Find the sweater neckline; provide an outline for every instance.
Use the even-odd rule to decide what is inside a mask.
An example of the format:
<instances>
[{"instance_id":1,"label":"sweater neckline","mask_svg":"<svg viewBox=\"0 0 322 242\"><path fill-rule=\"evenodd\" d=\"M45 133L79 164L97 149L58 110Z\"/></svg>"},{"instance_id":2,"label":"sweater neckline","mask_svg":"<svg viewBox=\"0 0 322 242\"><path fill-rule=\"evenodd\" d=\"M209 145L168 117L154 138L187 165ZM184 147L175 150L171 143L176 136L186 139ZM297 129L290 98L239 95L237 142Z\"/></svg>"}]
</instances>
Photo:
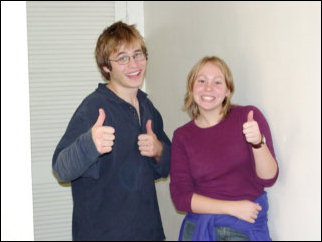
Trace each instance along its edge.
<instances>
[{"instance_id":1,"label":"sweater neckline","mask_svg":"<svg viewBox=\"0 0 322 242\"><path fill-rule=\"evenodd\" d=\"M225 119L222 120L216 124L208 127L202 127L198 126L195 122L195 119L191 120L191 125L195 128L199 130L203 130L207 131L211 129L214 129L220 127L230 119L232 111L237 107L235 106L233 106L231 110Z\"/></svg>"},{"instance_id":2,"label":"sweater neckline","mask_svg":"<svg viewBox=\"0 0 322 242\"><path fill-rule=\"evenodd\" d=\"M106 87L106 84L102 83L99 83L98 86L97 90L105 95L110 99L118 103L125 103L129 104L126 101L121 98L115 93L113 91ZM137 95L139 102L140 102L146 98L147 96L147 94L141 90L139 88L137 94Z\"/></svg>"},{"instance_id":3,"label":"sweater neckline","mask_svg":"<svg viewBox=\"0 0 322 242\"><path fill-rule=\"evenodd\" d=\"M226 118L222 120L216 124L213 125L208 127L201 127L196 124L195 120L194 118L191 122L193 127L198 129L201 130L207 130L219 127L230 117L226 117Z\"/></svg>"}]
</instances>

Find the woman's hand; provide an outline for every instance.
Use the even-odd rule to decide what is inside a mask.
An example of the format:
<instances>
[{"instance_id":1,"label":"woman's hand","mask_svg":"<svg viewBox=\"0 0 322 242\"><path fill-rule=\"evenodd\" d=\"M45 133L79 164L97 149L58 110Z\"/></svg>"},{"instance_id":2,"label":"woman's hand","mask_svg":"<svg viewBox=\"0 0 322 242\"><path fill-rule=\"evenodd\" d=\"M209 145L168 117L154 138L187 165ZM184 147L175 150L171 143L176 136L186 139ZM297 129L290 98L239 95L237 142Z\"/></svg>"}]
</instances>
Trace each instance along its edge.
<instances>
[{"instance_id":1,"label":"woman's hand","mask_svg":"<svg viewBox=\"0 0 322 242\"><path fill-rule=\"evenodd\" d=\"M247 200L240 200L242 201L237 201L233 202L233 206L231 206L231 208L230 215L234 216L240 219L250 223L255 223L255 221L257 218L259 211L263 210L262 209L260 205L251 201Z\"/></svg>"},{"instance_id":2,"label":"woman's hand","mask_svg":"<svg viewBox=\"0 0 322 242\"><path fill-rule=\"evenodd\" d=\"M243 124L243 132L245 136L247 142L253 145L256 145L260 143L262 139L262 135L259 128L258 123L254 120L253 115L254 115L252 110L248 113L247 120L248 121Z\"/></svg>"}]
</instances>

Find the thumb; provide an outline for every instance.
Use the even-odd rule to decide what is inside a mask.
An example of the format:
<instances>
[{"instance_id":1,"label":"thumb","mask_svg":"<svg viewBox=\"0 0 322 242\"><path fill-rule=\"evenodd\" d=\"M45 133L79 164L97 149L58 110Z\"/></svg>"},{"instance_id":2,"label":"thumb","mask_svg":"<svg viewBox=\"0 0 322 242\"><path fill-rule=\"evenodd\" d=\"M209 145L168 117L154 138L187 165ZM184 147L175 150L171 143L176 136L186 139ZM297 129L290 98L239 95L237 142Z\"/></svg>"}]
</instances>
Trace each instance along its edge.
<instances>
[{"instance_id":1,"label":"thumb","mask_svg":"<svg viewBox=\"0 0 322 242\"><path fill-rule=\"evenodd\" d=\"M99 115L97 120L95 124L95 126L103 126L104 121L106 116L104 111L101 107L99 110Z\"/></svg>"},{"instance_id":2,"label":"thumb","mask_svg":"<svg viewBox=\"0 0 322 242\"><path fill-rule=\"evenodd\" d=\"M148 120L146 124L147 135L148 134L153 134L153 131L151 125L152 127L152 121L150 120Z\"/></svg>"},{"instance_id":3,"label":"thumb","mask_svg":"<svg viewBox=\"0 0 322 242\"><path fill-rule=\"evenodd\" d=\"M251 110L248 114L247 118L247 122L255 120L253 118L253 110Z\"/></svg>"}]
</instances>

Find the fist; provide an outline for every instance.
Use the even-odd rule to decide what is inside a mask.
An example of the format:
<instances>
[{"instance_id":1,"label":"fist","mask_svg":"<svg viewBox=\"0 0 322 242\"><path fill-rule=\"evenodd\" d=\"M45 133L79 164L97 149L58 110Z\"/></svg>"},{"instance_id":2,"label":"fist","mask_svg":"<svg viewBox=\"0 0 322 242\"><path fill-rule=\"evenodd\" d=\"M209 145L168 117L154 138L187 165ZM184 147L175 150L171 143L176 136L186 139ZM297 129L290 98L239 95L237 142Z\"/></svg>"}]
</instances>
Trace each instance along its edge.
<instances>
[{"instance_id":1,"label":"fist","mask_svg":"<svg viewBox=\"0 0 322 242\"><path fill-rule=\"evenodd\" d=\"M245 136L247 142L251 144L256 145L260 143L261 141L262 136L257 122L254 119L253 115L253 110L251 110L248 114L247 119L247 123L246 121L243 125L243 133Z\"/></svg>"},{"instance_id":2,"label":"fist","mask_svg":"<svg viewBox=\"0 0 322 242\"><path fill-rule=\"evenodd\" d=\"M255 203L251 201L246 200L243 200L234 202L235 204L231 207L232 213L232 215L240 219L250 223L255 223L256 220L260 211L262 210L262 207L257 203Z\"/></svg>"},{"instance_id":3,"label":"fist","mask_svg":"<svg viewBox=\"0 0 322 242\"><path fill-rule=\"evenodd\" d=\"M115 131L113 127L109 126L103 126L104 121L106 116L104 111L103 109L99 109L99 115L97 120L91 130L92 132L92 138L97 150L100 154L108 153L112 151L112 148L114 144L114 140L115 138L114 133Z\"/></svg>"},{"instance_id":4,"label":"fist","mask_svg":"<svg viewBox=\"0 0 322 242\"><path fill-rule=\"evenodd\" d=\"M158 140L156 135L154 133L151 126L153 121L149 120L148 120L146 124L146 128L147 132L146 134L142 134L138 136L138 147L142 156L154 157L158 160L160 160L162 152L162 143Z\"/></svg>"}]
</instances>

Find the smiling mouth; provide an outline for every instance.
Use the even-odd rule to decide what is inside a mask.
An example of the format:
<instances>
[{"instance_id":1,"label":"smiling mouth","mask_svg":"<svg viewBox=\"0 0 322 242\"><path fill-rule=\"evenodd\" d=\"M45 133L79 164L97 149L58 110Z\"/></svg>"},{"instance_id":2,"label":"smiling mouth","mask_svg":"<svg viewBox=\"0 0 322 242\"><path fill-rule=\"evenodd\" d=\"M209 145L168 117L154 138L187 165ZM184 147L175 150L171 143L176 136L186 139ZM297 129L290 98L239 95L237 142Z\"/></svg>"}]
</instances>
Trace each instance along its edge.
<instances>
[{"instance_id":1,"label":"smiling mouth","mask_svg":"<svg viewBox=\"0 0 322 242\"><path fill-rule=\"evenodd\" d=\"M141 71L135 71L137 72L133 72L126 75L128 78L132 79L135 78L133 79L140 77L141 73Z\"/></svg>"},{"instance_id":2,"label":"smiling mouth","mask_svg":"<svg viewBox=\"0 0 322 242\"><path fill-rule=\"evenodd\" d=\"M215 100L215 97L211 96L201 96L201 99L204 101L211 101Z\"/></svg>"}]
</instances>

